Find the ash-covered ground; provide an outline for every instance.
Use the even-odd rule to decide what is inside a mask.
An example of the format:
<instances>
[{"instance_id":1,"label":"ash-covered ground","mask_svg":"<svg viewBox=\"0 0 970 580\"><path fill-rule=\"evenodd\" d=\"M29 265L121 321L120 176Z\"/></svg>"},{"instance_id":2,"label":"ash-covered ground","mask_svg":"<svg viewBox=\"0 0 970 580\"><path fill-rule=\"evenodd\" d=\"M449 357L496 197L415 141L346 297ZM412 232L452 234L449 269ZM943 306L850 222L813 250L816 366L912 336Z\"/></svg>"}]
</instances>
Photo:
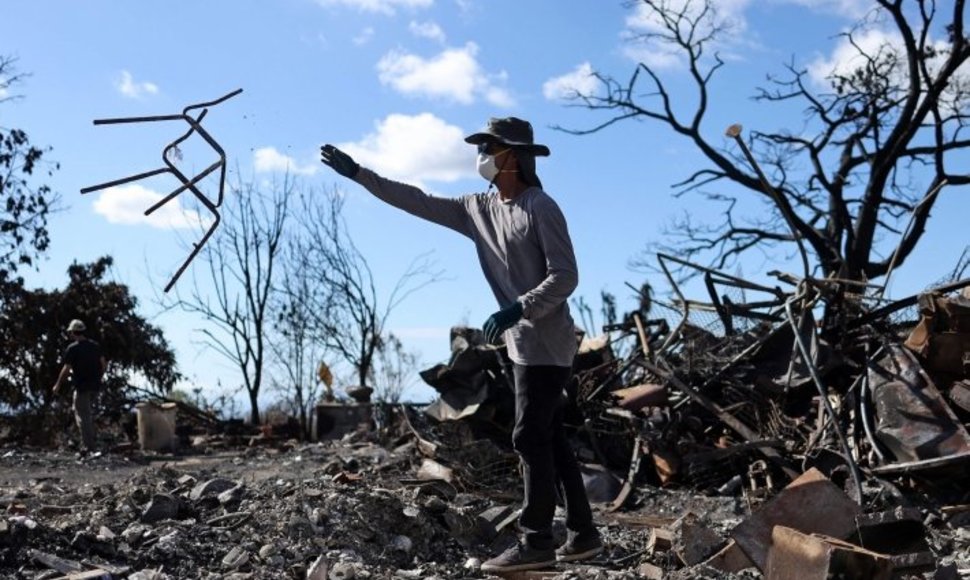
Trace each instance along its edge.
<instances>
[{"instance_id":1,"label":"ash-covered ground","mask_svg":"<svg viewBox=\"0 0 970 580\"><path fill-rule=\"evenodd\" d=\"M328 443L240 449L186 456L107 453L85 458L69 452L7 447L0 451L0 499L7 510L0 522L0 578L57 579L90 571L84 578L237 578L485 578L478 565L515 541L515 513L520 495L513 478L506 493L466 491L444 482L415 479L415 451L407 445L391 450L369 443ZM691 547L659 549L654 530L674 526L683 515L692 512L716 540L726 539L730 530L749 515L750 508L741 497L706 496L645 486L638 488L630 508L610 513L602 503L596 506L596 520L609 548L594 560L524 577L618 579L643 577L645 564L664 571L664 578L761 578L756 567L730 574L702 564L686 566L680 556ZM929 545L938 559L936 568L913 578L957 578L970 567L970 518L948 515L923 507ZM873 493L874 501L891 505L894 499ZM695 536L676 541L699 542Z\"/></svg>"}]
</instances>

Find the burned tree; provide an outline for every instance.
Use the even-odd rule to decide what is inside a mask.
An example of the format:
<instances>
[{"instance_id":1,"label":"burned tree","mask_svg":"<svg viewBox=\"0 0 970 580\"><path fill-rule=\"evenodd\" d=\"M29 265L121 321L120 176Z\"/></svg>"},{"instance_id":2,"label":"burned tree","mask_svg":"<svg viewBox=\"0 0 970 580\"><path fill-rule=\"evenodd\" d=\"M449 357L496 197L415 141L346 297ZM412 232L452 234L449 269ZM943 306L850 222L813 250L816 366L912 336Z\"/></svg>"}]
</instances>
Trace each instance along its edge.
<instances>
[{"instance_id":1,"label":"burned tree","mask_svg":"<svg viewBox=\"0 0 970 580\"><path fill-rule=\"evenodd\" d=\"M63 363L62 354L70 340L63 333L71 319L79 318L87 324L91 338L100 343L109 365L103 381L102 401L111 413L120 413L127 399L134 399L136 388L161 396L169 392L180 376L176 369L175 356L160 330L138 313L138 304L126 285L110 280L111 257L103 257L90 264L74 264L68 268L69 282L62 290L28 289L21 282L0 281L0 408L20 412L43 414L53 409L66 414L66 407L55 408L56 400L66 401L70 393L53 394L50 390Z\"/></svg>"},{"instance_id":2,"label":"burned tree","mask_svg":"<svg viewBox=\"0 0 970 580\"><path fill-rule=\"evenodd\" d=\"M685 217L671 232L680 239L660 249L688 258L709 257L715 267L724 267L746 251L771 245L790 248L802 244L814 275L860 282L882 277L908 259L925 231L927 222L942 190L970 183L970 176L956 159L970 144L963 132L968 112L968 87L965 73L970 47L964 27L964 1L960 0L944 8L931 0L908 2L877 0L870 15L840 36L855 55L849 64L829 71L825 88L816 89L806 67L789 64L781 77L769 77L769 86L758 89L755 98L767 105L802 104L806 117L800 130L752 128L744 142L764 171L763 178L732 142L723 140L724 126L710 127L708 121L712 79L726 64L717 51L719 38L728 33L730 24L719 17L714 0L645 0L632 3L648 25L637 38L682 56L694 94L673 94L657 69L641 62L625 82L597 72L601 92L574 95L575 104L611 115L604 123L571 133L593 133L626 119L655 120L692 142L711 165L698 170L677 185L680 194L694 191L725 207L721 224L695 224ZM766 202L769 210L757 218L740 211L739 202L753 194ZM690 111L681 111L679 103L694 100Z\"/></svg>"},{"instance_id":3,"label":"burned tree","mask_svg":"<svg viewBox=\"0 0 970 580\"><path fill-rule=\"evenodd\" d=\"M300 264L291 253L298 251L299 244L289 243L285 249L283 259L284 269L278 291L274 293L273 306L275 320L274 328L280 337L279 341L270 341L277 365L282 371L283 382L278 387L297 417L304 437L310 438L310 414L321 393L321 381L318 376L319 366L329 352L325 345L314 337L314 317L311 311L314 282L296 270L292 271L285 266Z\"/></svg>"},{"instance_id":4,"label":"burned tree","mask_svg":"<svg viewBox=\"0 0 970 580\"><path fill-rule=\"evenodd\" d=\"M388 333L377 349L377 362L374 383L374 397L376 401L390 405L396 405L401 402L402 396L418 375L419 361L417 354L407 350L399 338L392 333Z\"/></svg>"},{"instance_id":5,"label":"burned tree","mask_svg":"<svg viewBox=\"0 0 970 580\"><path fill-rule=\"evenodd\" d=\"M59 196L47 185L35 183L35 176L45 172L49 176L60 166L56 163L50 163L44 157L51 149L38 147L32 144L27 133L22 129L0 126L0 280L6 279L21 266L31 266L38 255L47 250L50 241L47 226L47 218L56 205ZM18 73L15 66L16 58L0 55L0 104L18 97L10 94L10 88L23 80L24 75Z\"/></svg>"},{"instance_id":6,"label":"burned tree","mask_svg":"<svg viewBox=\"0 0 970 580\"><path fill-rule=\"evenodd\" d=\"M441 275L426 256L419 256L409 265L383 300L379 296L377 286L366 259L353 242L343 217L343 196L334 189L304 197L298 220L300 233L294 242L294 251L290 253L293 261L287 268L291 273L298 273L309 285L308 311L313 318L314 336L354 368L359 387L368 387L372 382L377 356L386 339L386 323L393 310L415 291L439 279Z\"/></svg>"},{"instance_id":7,"label":"burned tree","mask_svg":"<svg viewBox=\"0 0 970 580\"><path fill-rule=\"evenodd\" d=\"M184 296L176 290L176 297L167 306L202 316L209 326L201 329L204 344L221 355L239 369L251 406L250 419L253 424L259 424L258 398L265 379L271 352L268 333L272 330L271 299L279 270L279 259L283 250L284 230L287 219L287 200L295 185L286 177L281 184L274 183L266 192L253 183L238 183L232 189L233 202L224 219L223 230L206 245L201 253L206 269L200 274L197 266L190 295Z\"/></svg>"}]
</instances>

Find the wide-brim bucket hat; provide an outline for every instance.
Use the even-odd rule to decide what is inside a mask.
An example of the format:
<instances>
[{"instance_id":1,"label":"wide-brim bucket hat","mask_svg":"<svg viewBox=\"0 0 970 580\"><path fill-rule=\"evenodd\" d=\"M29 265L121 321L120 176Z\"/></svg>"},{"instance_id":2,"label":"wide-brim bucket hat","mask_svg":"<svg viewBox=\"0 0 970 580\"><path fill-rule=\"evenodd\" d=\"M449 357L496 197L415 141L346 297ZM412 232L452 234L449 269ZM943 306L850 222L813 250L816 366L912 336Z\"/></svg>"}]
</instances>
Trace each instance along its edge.
<instances>
[{"instance_id":1,"label":"wide-brim bucket hat","mask_svg":"<svg viewBox=\"0 0 970 580\"><path fill-rule=\"evenodd\" d=\"M478 145L483 143L494 142L538 156L550 156L550 150L547 146L534 143L534 136L531 124L527 121L514 117L490 118L485 128L466 137L465 141L470 144Z\"/></svg>"}]
</instances>

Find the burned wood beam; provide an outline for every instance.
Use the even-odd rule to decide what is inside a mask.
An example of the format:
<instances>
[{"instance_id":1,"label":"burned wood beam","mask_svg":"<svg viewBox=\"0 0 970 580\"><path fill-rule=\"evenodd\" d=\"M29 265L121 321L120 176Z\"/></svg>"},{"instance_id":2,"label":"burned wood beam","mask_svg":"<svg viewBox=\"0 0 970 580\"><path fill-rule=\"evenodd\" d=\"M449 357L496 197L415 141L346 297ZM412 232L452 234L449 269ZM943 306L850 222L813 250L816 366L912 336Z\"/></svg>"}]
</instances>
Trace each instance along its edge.
<instances>
[{"instance_id":1,"label":"burned wood beam","mask_svg":"<svg viewBox=\"0 0 970 580\"><path fill-rule=\"evenodd\" d=\"M640 361L641 366L670 382L673 386L685 393L692 399L714 415L726 425L735 431L750 443L760 442L762 438L759 434L722 408L715 402L678 378L674 374L663 369L656 365L646 361ZM769 447L759 447L758 451L773 460L787 476L793 479L799 474L786 464L785 460L777 450Z\"/></svg>"}]
</instances>

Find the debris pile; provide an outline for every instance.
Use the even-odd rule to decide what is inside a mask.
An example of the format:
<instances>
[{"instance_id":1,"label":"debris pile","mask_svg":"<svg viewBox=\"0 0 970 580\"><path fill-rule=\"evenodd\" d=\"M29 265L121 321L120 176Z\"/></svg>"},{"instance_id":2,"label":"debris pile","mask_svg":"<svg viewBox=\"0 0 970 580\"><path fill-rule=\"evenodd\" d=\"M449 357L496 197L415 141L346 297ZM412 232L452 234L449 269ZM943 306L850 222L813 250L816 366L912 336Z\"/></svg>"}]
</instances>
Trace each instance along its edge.
<instances>
[{"instance_id":1,"label":"debris pile","mask_svg":"<svg viewBox=\"0 0 970 580\"><path fill-rule=\"evenodd\" d=\"M717 557L714 567L729 572L741 562L777 579L800 557L824 552L828 559L814 560L819 578L841 573L860 578L935 570L945 562L970 575L970 559L966 544L943 542L931 546L923 539L934 533L962 535L970 508L970 433L970 280L956 281L899 301L881 301L881 291L839 280L802 279L776 272L780 286L767 287L662 254L659 258L678 299L666 304L643 292L640 307L597 337L582 337L567 414L578 455L589 467L587 482L609 512L642 508L643 490L657 487L736 499L750 518L716 534L692 521L688 534L702 546L655 566L667 573L682 567L697 575L698 554ZM443 456L445 444L465 448L484 439L507 444L512 418L511 375L504 351L484 344L476 330L454 329L450 362L429 369L421 376L442 395L426 412L440 423L419 434L429 455ZM688 300L670 273L669 262L699 271L710 296L707 301ZM909 541L889 532L865 533L878 520L909 528ZM469 463L448 460L437 470L452 477ZM756 525L758 514L774 505L779 515ZM923 520L934 522L938 530L923 530ZM792 508L776 507L787 495ZM907 509L906 516L892 515L895 508ZM489 480L476 473L472 481Z\"/></svg>"},{"instance_id":2,"label":"debris pile","mask_svg":"<svg viewBox=\"0 0 970 580\"><path fill-rule=\"evenodd\" d=\"M597 337L583 337L568 393L567 424L607 550L593 560L519 577L570 579L683 578L868 578L970 578L970 280L957 281L900 301L884 302L865 287L832 280L803 280L778 273L781 287L768 287L699 267L710 296L705 302L688 300L670 276L677 300L667 304L643 292L640 307ZM421 373L441 396L430 406L327 408L325 415L356 427L367 410L375 411L370 429L347 429L342 439L303 445L278 428L237 432L184 409L178 411L191 427L176 454L153 454L126 447L88 458L10 447L0 452L0 575L18 578L235 578L482 578L480 563L514 542L521 495L518 458L511 449L514 403L511 366L503 348L485 345L479 329L455 328L450 359ZM560 517L555 533L564 536Z\"/></svg>"}]
</instances>

